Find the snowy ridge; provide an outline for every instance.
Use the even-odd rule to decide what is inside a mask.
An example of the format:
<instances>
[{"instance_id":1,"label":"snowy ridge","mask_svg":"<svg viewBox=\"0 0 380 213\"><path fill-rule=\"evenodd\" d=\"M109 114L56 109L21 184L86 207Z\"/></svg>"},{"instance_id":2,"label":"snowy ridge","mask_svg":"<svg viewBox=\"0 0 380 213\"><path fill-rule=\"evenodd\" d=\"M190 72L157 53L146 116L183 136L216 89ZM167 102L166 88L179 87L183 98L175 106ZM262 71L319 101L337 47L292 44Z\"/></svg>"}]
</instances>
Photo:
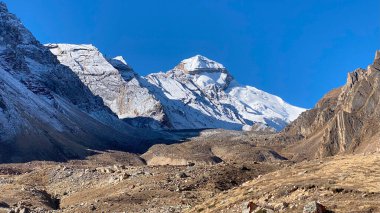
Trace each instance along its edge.
<instances>
[{"instance_id":1,"label":"snowy ridge","mask_svg":"<svg viewBox=\"0 0 380 213\"><path fill-rule=\"evenodd\" d=\"M200 55L183 60L171 70L165 73L153 73L144 77L138 76L121 56L107 60L95 47L88 45L49 44L48 46L53 54L55 54L61 63L71 68L84 84L96 95L102 98L105 104L121 119L125 119L134 126L140 127L176 129L190 129L219 128L239 130L249 130L255 123L274 128L279 131L298 116L304 109L290 105L280 98L250 86L240 85L231 75L223 65Z\"/></svg>"},{"instance_id":2,"label":"snowy ridge","mask_svg":"<svg viewBox=\"0 0 380 213\"><path fill-rule=\"evenodd\" d=\"M185 79L179 80L172 76L167 77L167 74L159 73L157 74L153 74L146 76L147 82L147 86L160 101L168 118L171 128L178 129L191 129L214 128L237 129L241 129L240 119L236 113L231 109L227 107L223 107L218 100L213 99L202 93L194 82Z\"/></svg>"},{"instance_id":3,"label":"snowy ridge","mask_svg":"<svg viewBox=\"0 0 380 213\"><path fill-rule=\"evenodd\" d=\"M122 57L124 56L117 56L112 59L118 61L121 63L127 66L128 66L128 65L124 58Z\"/></svg>"},{"instance_id":4,"label":"snowy ridge","mask_svg":"<svg viewBox=\"0 0 380 213\"><path fill-rule=\"evenodd\" d=\"M161 105L147 89L141 86L141 79L125 61L121 56L111 59L106 59L97 48L91 45L55 44L48 44L46 45L62 64L70 68L88 88L93 94L100 97L103 101L105 105L121 119L128 119L134 126L141 127L161 128L165 120L165 115L163 114Z\"/></svg>"},{"instance_id":5,"label":"snowy ridge","mask_svg":"<svg viewBox=\"0 0 380 213\"><path fill-rule=\"evenodd\" d=\"M248 86L233 86L225 90L229 95L235 99L235 105L240 113L244 119L256 122L267 124L273 127L278 130L282 129L284 127L289 123L297 118L305 109L291 105L287 103L279 97L265 92L258 89L254 87Z\"/></svg>"},{"instance_id":6,"label":"snowy ridge","mask_svg":"<svg viewBox=\"0 0 380 213\"><path fill-rule=\"evenodd\" d=\"M208 128L242 129L249 130L249 126L259 123L274 128L278 131L285 127L289 123L298 117L305 109L293 106L287 103L280 98L260 90L254 87L241 85L233 78L224 66L203 56L198 55L184 60L173 69L164 74L161 73L151 74L146 77L150 83L161 89L161 91L169 100L176 100L185 104L181 109L181 113L192 119L183 119L185 124L186 128L204 128L204 124ZM204 119L208 121L207 125L201 122L193 122L194 118ZM205 117L210 116L224 123L207 120Z\"/></svg>"}]
</instances>

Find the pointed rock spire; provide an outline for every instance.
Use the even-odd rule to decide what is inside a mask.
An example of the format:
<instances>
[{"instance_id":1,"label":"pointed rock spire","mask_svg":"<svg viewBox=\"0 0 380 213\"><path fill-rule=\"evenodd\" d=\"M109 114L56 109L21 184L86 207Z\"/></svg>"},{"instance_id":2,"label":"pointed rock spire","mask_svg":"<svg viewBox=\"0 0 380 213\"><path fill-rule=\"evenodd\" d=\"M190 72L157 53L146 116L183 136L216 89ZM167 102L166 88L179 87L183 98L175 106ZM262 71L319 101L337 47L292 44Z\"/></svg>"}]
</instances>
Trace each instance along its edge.
<instances>
[{"instance_id":1,"label":"pointed rock spire","mask_svg":"<svg viewBox=\"0 0 380 213\"><path fill-rule=\"evenodd\" d=\"M377 50L375 54L374 64L373 62L373 64L369 66L368 70L371 71L380 71L380 50Z\"/></svg>"}]
</instances>

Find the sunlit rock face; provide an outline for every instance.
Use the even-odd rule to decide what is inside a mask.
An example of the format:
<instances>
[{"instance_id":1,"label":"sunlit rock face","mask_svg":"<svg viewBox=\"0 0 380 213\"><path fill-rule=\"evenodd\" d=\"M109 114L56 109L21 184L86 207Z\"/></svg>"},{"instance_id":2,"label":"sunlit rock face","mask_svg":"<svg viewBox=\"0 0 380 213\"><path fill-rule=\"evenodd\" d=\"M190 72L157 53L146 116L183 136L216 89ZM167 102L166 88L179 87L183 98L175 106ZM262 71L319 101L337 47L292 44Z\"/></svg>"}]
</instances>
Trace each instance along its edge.
<instances>
[{"instance_id":1,"label":"sunlit rock face","mask_svg":"<svg viewBox=\"0 0 380 213\"><path fill-rule=\"evenodd\" d=\"M366 69L358 69L348 74L346 84L339 88L332 90L327 94L316 104L315 108L304 113L289 126L285 129L284 133L299 135L305 139L294 148L307 156L320 157L330 156L343 153L369 153L380 149L378 141L380 124L380 101L380 64L379 51L376 51L374 63Z\"/></svg>"}]
</instances>

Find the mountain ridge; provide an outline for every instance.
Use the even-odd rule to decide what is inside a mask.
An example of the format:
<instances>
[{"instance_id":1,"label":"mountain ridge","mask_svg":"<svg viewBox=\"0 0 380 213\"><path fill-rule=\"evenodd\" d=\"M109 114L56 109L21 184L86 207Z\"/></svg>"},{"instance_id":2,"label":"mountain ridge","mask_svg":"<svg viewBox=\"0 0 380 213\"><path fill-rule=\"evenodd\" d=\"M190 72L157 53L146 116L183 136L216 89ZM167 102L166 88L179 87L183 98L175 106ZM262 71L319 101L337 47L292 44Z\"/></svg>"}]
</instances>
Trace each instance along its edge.
<instances>
[{"instance_id":1,"label":"mountain ridge","mask_svg":"<svg viewBox=\"0 0 380 213\"><path fill-rule=\"evenodd\" d=\"M85 64L86 72L98 74L101 79L100 83L110 76L99 72L97 66L103 66L108 67L113 66L115 75L124 76L125 83L119 80L103 83L106 90L109 83L111 88L115 83L129 91L129 97L135 97L134 101L145 104L123 106L123 102L129 102L127 96L123 96L120 91L112 89L112 91L119 94L112 98L107 94L101 95L99 90L93 92L103 98L112 111L117 114L120 118L128 120L134 118L132 125L140 127L148 127L158 129L192 129L219 128L241 130L247 130L257 123L280 130L297 117L304 109L291 106L278 97L249 86L241 86L233 77L223 65L203 56L199 55L183 60L171 70L164 73L152 73L146 76L139 76L124 60L107 59L92 45L87 52L83 51L80 56L85 58L82 65ZM78 59L72 51L76 48L81 48L81 45L65 44L46 44L58 58L60 62L72 68L80 76L89 75L79 70L75 64ZM86 85L94 84L95 78L91 81L81 77ZM131 86L134 81L135 90L145 90L145 92L133 92L133 89L128 90ZM129 112L122 113L119 108L129 108ZM98 63L91 61L95 56ZM147 124L146 121L151 117L151 122ZM72 50L67 49L67 46L72 46ZM57 48L66 50L58 51ZM123 64L127 68L122 68Z\"/></svg>"},{"instance_id":2,"label":"mountain ridge","mask_svg":"<svg viewBox=\"0 0 380 213\"><path fill-rule=\"evenodd\" d=\"M75 158L83 158L95 152L90 150L120 149L125 151L142 152L152 144L166 137L170 142L172 135L146 130L142 131L118 119L110 109L104 106L102 99L94 95L80 80L71 69L61 64L54 55L35 38L22 24L16 16L8 12L6 5L3 2L0 6L0 103L0 146L0 162L22 162L36 160L48 160L63 161Z\"/></svg>"}]
</instances>

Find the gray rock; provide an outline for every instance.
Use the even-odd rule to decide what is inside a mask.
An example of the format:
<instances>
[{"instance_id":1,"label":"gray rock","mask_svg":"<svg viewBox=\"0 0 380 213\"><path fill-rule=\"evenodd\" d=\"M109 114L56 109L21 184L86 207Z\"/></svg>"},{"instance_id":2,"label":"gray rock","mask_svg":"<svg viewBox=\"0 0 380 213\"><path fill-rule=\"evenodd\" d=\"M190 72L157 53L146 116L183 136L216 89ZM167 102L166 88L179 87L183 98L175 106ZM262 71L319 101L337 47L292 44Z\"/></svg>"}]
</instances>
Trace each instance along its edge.
<instances>
[{"instance_id":1,"label":"gray rock","mask_svg":"<svg viewBox=\"0 0 380 213\"><path fill-rule=\"evenodd\" d=\"M321 204L316 201L313 201L308 203L304 206L303 211L303 213L325 213L327 212L325 207Z\"/></svg>"}]
</instances>

